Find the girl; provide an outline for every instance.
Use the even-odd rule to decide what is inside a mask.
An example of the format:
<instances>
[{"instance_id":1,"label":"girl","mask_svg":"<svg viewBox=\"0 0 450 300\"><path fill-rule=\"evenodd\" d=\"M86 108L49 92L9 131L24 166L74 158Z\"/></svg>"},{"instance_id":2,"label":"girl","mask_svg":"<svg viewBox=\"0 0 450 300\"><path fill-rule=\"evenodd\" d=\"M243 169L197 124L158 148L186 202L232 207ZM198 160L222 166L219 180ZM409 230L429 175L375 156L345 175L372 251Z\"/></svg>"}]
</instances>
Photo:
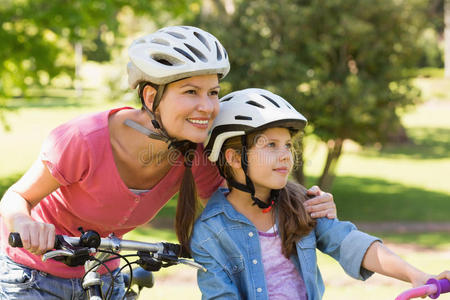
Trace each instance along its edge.
<instances>
[{"instance_id":1,"label":"girl","mask_svg":"<svg viewBox=\"0 0 450 300\"><path fill-rule=\"evenodd\" d=\"M364 280L376 272L418 285L424 283L430 276L416 269L391 252L376 238L357 230L353 224L324 218L313 220L304 210L302 204L308 198L303 187L287 180L293 165L292 136L306 126L306 119L282 98L268 91L259 89L246 89L224 96L221 100L221 113L214 123L210 138L205 149L209 151L209 160L216 162L221 173L227 181L230 190L220 189L213 195L195 225L191 245L194 259L207 268L208 272L198 272L198 283L204 299L321 299L324 291L324 286L316 261L316 248L336 259L350 276Z\"/></svg>"},{"instance_id":2,"label":"girl","mask_svg":"<svg viewBox=\"0 0 450 300\"><path fill-rule=\"evenodd\" d=\"M226 51L214 36L196 27L176 26L165 28L136 40L129 49L130 62L128 66L129 82L132 89L137 87L142 104L142 109L121 108L81 117L64 124L52 131L42 148L39 158L20 180L5 193L0 204L1 219L0 224L0 298L13 299L70 299L84 295L80 280L84 273L83 266L72 268L54 260L42 262L40 254L53 247L55 234L78 235L78 227L95 230L103 237L113 232L119 237L138 226L151 220L164 205L176 192L180 191L176 219L176 231L181 244L187 245L194 218L196 200L195 185L201 198L206 199L224 182L214 166L202 159L202 147L196 144L204 141L218 110L219 79L225 77L229 70L229 63ZM24 245L23 249L9 247L7 240L10 231L19 232ZM318 207L325 208L325 214L334 212L331 196L324 195L315 200L328 203ZM120 299L125 291L120 276L113 297ZM107 264L111 270L117 269L119 261L115 260ZM110 279L105 274L105 283Z\"/></svg>"}]
</instances>

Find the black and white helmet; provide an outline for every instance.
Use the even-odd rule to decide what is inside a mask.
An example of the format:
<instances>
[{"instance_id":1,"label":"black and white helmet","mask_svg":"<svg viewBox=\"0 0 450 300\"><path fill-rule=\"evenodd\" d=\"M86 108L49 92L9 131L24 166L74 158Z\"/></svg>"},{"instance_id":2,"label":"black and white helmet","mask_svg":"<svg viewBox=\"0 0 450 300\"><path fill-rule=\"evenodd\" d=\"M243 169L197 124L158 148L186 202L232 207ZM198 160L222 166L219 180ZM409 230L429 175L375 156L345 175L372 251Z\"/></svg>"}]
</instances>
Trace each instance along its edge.
<instances>
[{"instance_id":1,"label":"black and white helmet","mask_svg":"<svg viewBox=\"0 0 450 300\"><path fill-rule=\"evenodd\" d=\"M230 93L220 99L220 111L213 124L209 138L205 143L205 149L209 154L208 158L213 162L217 161L223 144L226 140L232 137L245 135L255 130L259 130L272 127L285 127L299 131L303 129L307 122L306 118L296 110L283 98L264 89L250 88Z\"/></svg>"},{"instance_id":2,"label":"black and white helmet","mask_svg":"<svg viewBox=\"0 0 450 300\"><path fill-rule=\"evenodd\" d=\"M227 52L218 40L211 34L198 28L189 26L173 26L160 29L154 33L144 36L135 40L129 48L128 52L130 60L128 64L128 79L130 87L134 89L141 82L148 81L158 85L164 85L183 78L199 75L218 74L221 79L229 72L230 66Z\"/></svg>"}]
</instances>

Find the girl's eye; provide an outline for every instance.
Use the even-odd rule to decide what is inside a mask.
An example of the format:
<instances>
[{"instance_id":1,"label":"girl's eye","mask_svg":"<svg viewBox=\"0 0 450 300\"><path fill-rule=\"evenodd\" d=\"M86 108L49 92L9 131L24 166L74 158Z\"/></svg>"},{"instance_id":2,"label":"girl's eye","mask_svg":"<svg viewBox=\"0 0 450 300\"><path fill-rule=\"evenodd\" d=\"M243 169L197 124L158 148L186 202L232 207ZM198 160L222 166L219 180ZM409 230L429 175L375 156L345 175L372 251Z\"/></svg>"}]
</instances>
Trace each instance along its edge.
<instances>
[{"instance_id":1,"label":"girl's eye","mask_svg":"<svg viewBox=\"0 0 450 300\"><path fill-rule=\"evenodd\" d=\"M292 143L287 143L286 146L287 149L292 149L293 147Z\"/></svg>"},{"instance_id":2,"label":"girl's eye","mask_svg":"<svg viewBox=\"0 0 450 300\"><path fill-rule=\"evenodd\" d=\"M213 91L212 92L211 90L210 95L214 96L218 96L219 92L220 91L215 90Z\"/></svg>"},{"instance_id":3,"label":"girl's eye","mask_svg":"<svg viewBox=\"0 0 450 300\"><path fill-rule=\"evenodd\" d=\"M271 148L277 147L276 146L275 142L271 142L266 145Z\"/></svg>"},{"instance_id":4,"label":"girl's eye","mask_svg":"<svg viewBox=\"0 0 450 300\"><path fill-rule=\"evenodd\" d=\"M186 94L190 94L195 95L196 93L196 91L194 90L189 90L185 91Z\"/></svg>"}]
</instances>

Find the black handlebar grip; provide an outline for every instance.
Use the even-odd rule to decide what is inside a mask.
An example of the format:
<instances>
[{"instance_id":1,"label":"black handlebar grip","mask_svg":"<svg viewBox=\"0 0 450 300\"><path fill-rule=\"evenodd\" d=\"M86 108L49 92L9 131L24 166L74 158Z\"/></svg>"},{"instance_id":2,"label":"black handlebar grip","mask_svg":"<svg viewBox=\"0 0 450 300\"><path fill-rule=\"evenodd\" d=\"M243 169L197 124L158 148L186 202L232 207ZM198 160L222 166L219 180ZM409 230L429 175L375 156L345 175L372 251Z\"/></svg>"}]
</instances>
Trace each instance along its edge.
<instances>
[{"instance_id":1,"label":"black handlebar grip","mask_svg":"<svg viewBox=\"0 0 450 300\"><path fill-rule=\"evenodd\" d=\"M11 232L9 235L9 237L8 242L10 246L14 247L18 247L22 248L23 246L21 238L19 233L17 232Z\"/></svg>"},{"instance_id":2,"label":"black handlebar grip","mask_svg":"<svg viewBox=\"0 0 450 300\"><path fill-rule=\"evenodd\" d=\"M14 247L23 248L23 244L19 233L17 232L11 232L9 235L8 242L10 246ZM60 235L56 235L55 238L55 244L54 248L56 249L60 249L60 243L59 238L61 237Z\"/></svg>"}]
</instances>

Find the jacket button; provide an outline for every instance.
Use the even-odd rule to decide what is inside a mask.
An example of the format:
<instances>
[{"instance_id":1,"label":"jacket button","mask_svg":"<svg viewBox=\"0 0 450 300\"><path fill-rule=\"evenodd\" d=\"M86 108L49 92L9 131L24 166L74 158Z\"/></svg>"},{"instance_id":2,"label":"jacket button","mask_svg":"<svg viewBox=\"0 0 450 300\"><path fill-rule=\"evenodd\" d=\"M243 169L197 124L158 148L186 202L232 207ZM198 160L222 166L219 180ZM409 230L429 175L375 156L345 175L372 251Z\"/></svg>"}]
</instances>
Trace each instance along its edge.
<instances>
[{"instance_id":1,"label":"jacket button","mask_svg":"<svg viewBox=\"0 0 450 300\"><path fill-rule=\"evenodd\" d=\"M258 288L256 289L258 293L261 293L262 292L262 288Z\"/></svg>"},{"instance_id":2,"label":"jacket button","mask_svg":"<svg viewBox=\"0 0 450 300\"><path fill-rule=\"evenodd\" d=\"M248 235L249 237L253 237L254 233L253 235L253 232L249 232Z\"/></svg>"},{"instance_id":3,"label":"jacket button","mask_svg":"<svg viewBox=\"0 0 450 300\"><path fill-rule=\"evenodd\" d=\"M256 265L258 262L255 258L252 262L254 262L252 263Z\"/></svg>"}]
</instances>

